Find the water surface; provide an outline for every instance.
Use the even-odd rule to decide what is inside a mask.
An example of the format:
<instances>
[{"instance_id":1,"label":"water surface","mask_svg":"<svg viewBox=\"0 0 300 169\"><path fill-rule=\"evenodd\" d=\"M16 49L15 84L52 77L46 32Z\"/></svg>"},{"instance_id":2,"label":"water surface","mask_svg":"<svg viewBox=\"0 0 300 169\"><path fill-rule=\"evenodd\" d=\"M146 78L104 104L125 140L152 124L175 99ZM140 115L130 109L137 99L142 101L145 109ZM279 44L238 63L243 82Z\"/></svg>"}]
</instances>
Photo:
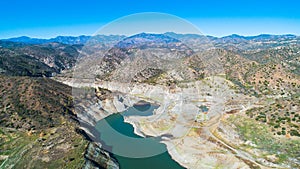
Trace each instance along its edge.
<instances>
[{"instance_id":1,"label":"water surface","mask_svg":"<svg viewBox=\"0 0 300 169\"><path fill-rule=\"evenodd\" d=\"M162 139L158 138L150 137L144 138L134 133L134 129L132 125L128 123L124 122L124 116L133 115L139 115L143 116L152 114L154 109L155 109L159 106L151 105L148 107L139 107L138 111L135 107L130 107L127 111L120 113L113 114L101 120L96 124L96 129L100 134L100 138L109 148L110 146L112 152L119 163L121 169L185 169L181 166L175 161L174 161L168 153L165 145L159 142Z\"/></svg>"}]
</instances>

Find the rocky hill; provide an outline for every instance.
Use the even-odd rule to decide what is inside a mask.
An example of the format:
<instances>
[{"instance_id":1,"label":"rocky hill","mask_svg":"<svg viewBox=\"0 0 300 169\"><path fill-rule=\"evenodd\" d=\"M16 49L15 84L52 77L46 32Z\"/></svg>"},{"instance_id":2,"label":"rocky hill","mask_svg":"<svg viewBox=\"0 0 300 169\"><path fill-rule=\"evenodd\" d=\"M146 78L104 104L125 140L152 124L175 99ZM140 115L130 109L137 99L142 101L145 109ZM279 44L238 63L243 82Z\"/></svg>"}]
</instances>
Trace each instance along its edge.
<instances>
[{"instance_id":1,"label":"rocky hill","mask_svg":"<svg viewBox=\"0 0 300 169\"><path fill-rule=\"evenodd\" d=\"M0 73L8 75L31 76L41 77L45 76L49 77L61 72L63 70L69 69L74 66L77 59L79 55L79 51L82 46L74 45L66 45L58 43L51 43L39 45L31 45L19 43L11 42L0 42Z\"/></svg>"},{"instance_id":2,"label":"rocky hill","mask_svg":"<svg viewBox=\"0 0 300 169\"><path fill-rule=\"evenodd\" d=\"M147 79L159 76L161 73L176 69L179 69L178 64L182 65L182 59L193 54L193 50L178 40L165 35L157 34L149 34L143 33L141 34L135 35L124 39L116 44L111 48L105 51L101 54L97 53L92 57L83 61L83 63L79 62L74 72L79 77L87 77L104 79L115 80L126 82L131 81L142 81L137 78L144 73L140 72L147 72ZM157 71L150 71L155 70Z\"/></svg>"},{"instance_id":3,"label":"rocky hill","mask_svg":"<svg viewBox=\"0 0 300 169\"><path fill-rule=\"evenodd\" d=\"M96 143L91 143L89 137L81 128L79 124L77 115L74 110L72 92L72 88L59 82L46 78L20 77L0 76L1 95L0 104L0 164L0 168L82 168L86 167L103 168L107 168L111 165L118 169L118 164L111 158L109 153L100 149L100 145Z\"/></svg>"},{"instance_id":4,"label":"rocky hill","mask_svg":"<svg viewBox=\"0 0 300 169\"><path fill-rule=\"evenodd\" d=\"M1 91L0 110L0 145L1 149L0 154L1 167L6 168L16 167L17 168L24 168L51 167L67 165L76 167L84 165L83 154L88 143L75 129L78 127L76 120L75 122L76 117L73 113L72 103L72 99L70 95L71 88L67 86L52 80L43 78L17 77L0 76Z\"/></svg>"},{"instance_id":5,"label":"rocky hill","mask_svg":"<svg viewBox=\"0 0 300 169\"><path fill-rule=\"evenodd\" d=\"M60 118L71 118L73 115L72 105L71 88L58 82L45 78L14 77L1 76L1 94L1 125L6 127L17 128L15 129L21 128L25 130L30 130L41 129L45 128L54 127L60 124Z\"/></svg>"}]
</instances>

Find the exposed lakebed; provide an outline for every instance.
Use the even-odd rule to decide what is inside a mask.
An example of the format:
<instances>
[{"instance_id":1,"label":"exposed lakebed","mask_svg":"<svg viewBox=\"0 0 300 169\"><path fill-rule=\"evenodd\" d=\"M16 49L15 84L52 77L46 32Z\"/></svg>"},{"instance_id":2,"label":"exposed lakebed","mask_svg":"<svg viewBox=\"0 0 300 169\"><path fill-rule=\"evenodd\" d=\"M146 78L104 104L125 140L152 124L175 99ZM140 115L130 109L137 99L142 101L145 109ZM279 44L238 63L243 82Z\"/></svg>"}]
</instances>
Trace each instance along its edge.
<instances>
[{"instance_id":1,"label":"exposed lakebed","mask_svg":"<svg viewBox=\"0 0 300 169\"><path fill-rule=\"evenodd\" d=\"M124 116L149 116L153 114L153 111L159 106L152 104L143 104L138 104L128 108L126 111L119 113L113 114L97 122L96 126L96 130L100 133L100 139L105 145L106 149L113 153L113 155L117 160L120 165L120 169L154 169L184 169L184 167L180 166L177 162L172 159L167 150L166 145L160 142L161 138L153 137L142 137L134 133L134 128L131 124L124 122Z\"/></svg>"}]
</instances>

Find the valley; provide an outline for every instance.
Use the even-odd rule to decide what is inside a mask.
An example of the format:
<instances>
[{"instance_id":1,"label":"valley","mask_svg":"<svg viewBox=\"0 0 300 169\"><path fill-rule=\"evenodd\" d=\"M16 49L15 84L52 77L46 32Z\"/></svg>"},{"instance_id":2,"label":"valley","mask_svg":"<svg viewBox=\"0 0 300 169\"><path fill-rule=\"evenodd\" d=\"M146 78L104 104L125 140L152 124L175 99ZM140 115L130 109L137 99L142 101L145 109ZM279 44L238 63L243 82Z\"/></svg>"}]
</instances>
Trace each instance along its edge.
<instances>
[{"instance_id":1,"label":"valley","mask_svg":"<svg viewBox=\"0 0 300 169\"><path fill-rule=\"evenodd\" d=\"M123 114L124 122L132 125L135 135L142 138L161 138L160 142L166 146L167 152L157 151L143 152L139 157L149 157L164 153L168 153L172 159L185 168L197 169L212 168L300 168L300 140L299 133L300 121L299 76L300 38L293 35L263 35L248 37L234 35L220 38L208 36L178 34L169 32L162 34L154 34L142 33L128 37L116 35L112 36L99 35L89 40L84 37L63 37L46 40L25 38L7 40L0 43L1 93L0 168L12 168L22 166L29 168L40 166L75 168L119 168L120 166L114 156L130 156L127 151L111 152L103 143L95 127L98 122L106 118L120 113L135 105L145 102L157 105L152 114L140 115L138 110L131 114Z\"/></svg>"}]
</instances>

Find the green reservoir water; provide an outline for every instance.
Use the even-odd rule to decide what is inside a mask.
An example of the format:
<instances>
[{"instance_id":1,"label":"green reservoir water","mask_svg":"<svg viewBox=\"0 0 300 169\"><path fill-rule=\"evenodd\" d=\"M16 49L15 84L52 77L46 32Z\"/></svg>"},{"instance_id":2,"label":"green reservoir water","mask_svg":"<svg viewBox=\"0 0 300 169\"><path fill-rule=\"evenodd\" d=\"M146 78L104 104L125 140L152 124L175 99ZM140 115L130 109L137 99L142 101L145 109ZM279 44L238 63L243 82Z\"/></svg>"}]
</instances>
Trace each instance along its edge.
<instances>
[{"instance_id":1,"label":"green reservoir water","mask_svg":"<svg viewBox=\"0 0 300 169\"><path fill-rule=\"evenodd\" d=\"M111 115L102 120L98 121L95 127L100 134L100 138L105 144L107 146L111 148L110 150L114 155L120 165L120 169L185 169L181 166L175 161L174 161L168 153L165 145L159 142L160 138L149 137L145 138L139 136L134 133L134 129L132 125L128 123L124 122L123 115L137 115L138 111L130 108L125 112L119 113ZM143 116L150 115L149 110L150 109L152 114L155 107L151 106L152 107L145 108L145 112L141 114ZM144 109L139 109L140 111Z\"/></svg>"}]
</instances>

